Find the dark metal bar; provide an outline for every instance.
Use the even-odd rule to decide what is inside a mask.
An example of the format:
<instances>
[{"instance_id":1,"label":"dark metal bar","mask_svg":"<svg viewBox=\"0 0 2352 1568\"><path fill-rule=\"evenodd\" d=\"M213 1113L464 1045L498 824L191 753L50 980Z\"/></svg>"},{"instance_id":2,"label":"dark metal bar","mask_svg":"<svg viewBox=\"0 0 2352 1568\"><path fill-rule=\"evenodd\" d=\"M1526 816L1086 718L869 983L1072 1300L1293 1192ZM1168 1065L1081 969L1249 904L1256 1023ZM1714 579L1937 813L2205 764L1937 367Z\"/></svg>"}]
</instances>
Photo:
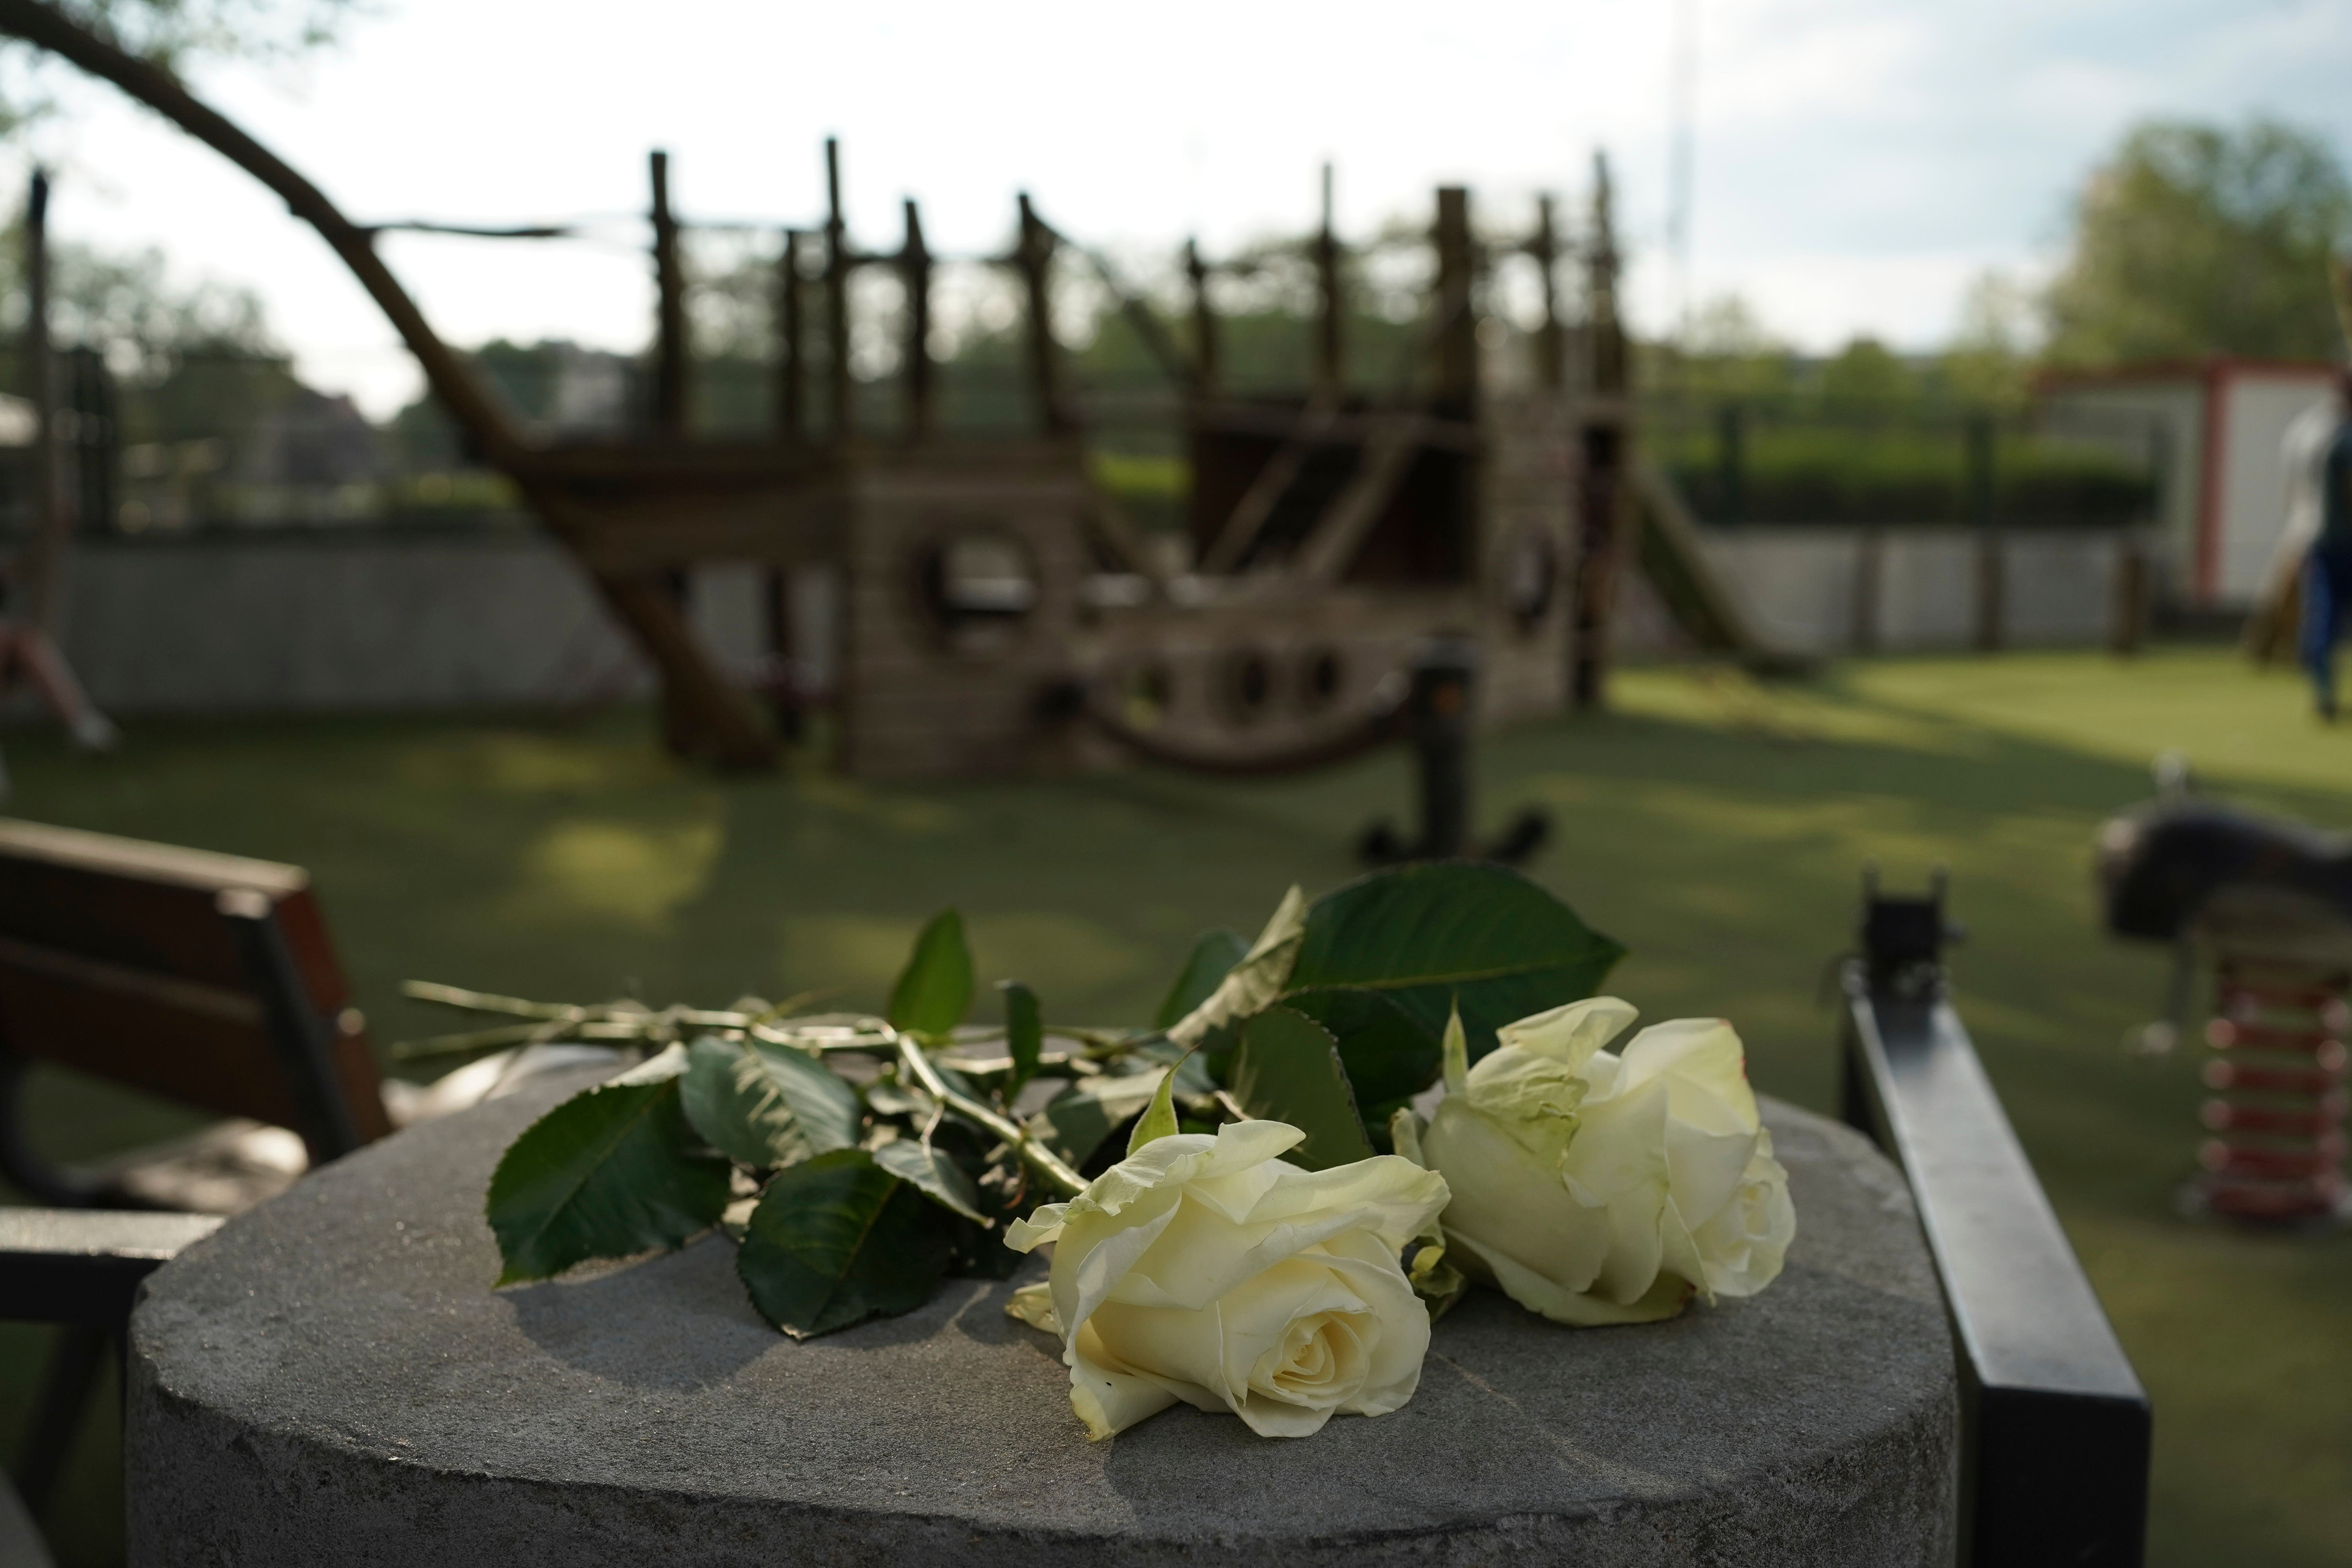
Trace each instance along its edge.
<instances>
[{"instance_id":1,"label":"dark metal bar","mask_svg":"<svg viewBox=\"0 0 2352 1568\"><path fill-rule=\"evenodd\" d=\"M2004 641L2005 586L2001 538L1997 525L1996 429L1990 415L1980 412L1969 415L1965 426L1967 510L1975 538L1975 643L1979 651L1997 651Z\"/></svg>"},{"instance_id":2,"label":"dark metal bar","mask_svg":"<svg viewBox=\"0 0 2352 1568\"><path fill-rule=\"evenodd\" d=\"M1477 651L1469 642L1450 638L1438 640L1423 652L1413 668L1408 710L1419 785L1421 831L1415 858L1452 858L1467 852L1469 837L1471 724Z\"/></svg>"},{"instance_id":3,"label":"dark metal bar","mask_svg":"<svg viewBox=\"0 0 2352 1568\"><path fill-rule=\"evenodd\" d=\"M686 431L688 386L684 275L679 251L679 226L670 205L667 153L656 150L650 154L654 262L657 295L653 423L663 436L681 437Z\"/></svg>"},{"instance_id":4,"label":"dark metal bar","mask_svg":"<svg viewBox=\"0 0 2352 1568\"><path fill-rule=\"evenodd\" d=\"M1939 951L1946 935L1941 881L1927 898L1883 897L1866 882L1862 954L1844 968L1843 1081L1846 1120L1876 1139L1907 1174L1955 1331L1962 1399L1960 1562L1975 1568L2134 1568L2144 1553L2151 1417L2147 1398L2033 1173L1958 1015L1945 996Z\"/></svg>"},{"instance_id":5,"label":"dark metal bar","mask_svg":"<svg viewBox=\"0 0 2352 1568\"><path fill-rule=\"evenodd\" d=\"M121 1366L120 1350L140 1285L155 1268L226 1222L216 1215L0 1207L0 1320L59 1323L64 1326L49 1352L31 1430L20 1449L12 1479L29 1513L39 1513L52 1490L111 1347Z\"/></svg>"},{"instance_id":6,"label":"dark metal bar","mask_svg":"<svg viewBox=\"0 0 2352 1568\"><path fill-rule=\"evenodd\" d=\"M336 1023L316 1011L268 896L251 889L229 889L219 894L215 904L228 929L251 986L263 1004L265 1026L299 1117L299 1127L314 1166L350 1153L364 1142L352 1118L332 1056Z\"/></svg>"}]
</instances>

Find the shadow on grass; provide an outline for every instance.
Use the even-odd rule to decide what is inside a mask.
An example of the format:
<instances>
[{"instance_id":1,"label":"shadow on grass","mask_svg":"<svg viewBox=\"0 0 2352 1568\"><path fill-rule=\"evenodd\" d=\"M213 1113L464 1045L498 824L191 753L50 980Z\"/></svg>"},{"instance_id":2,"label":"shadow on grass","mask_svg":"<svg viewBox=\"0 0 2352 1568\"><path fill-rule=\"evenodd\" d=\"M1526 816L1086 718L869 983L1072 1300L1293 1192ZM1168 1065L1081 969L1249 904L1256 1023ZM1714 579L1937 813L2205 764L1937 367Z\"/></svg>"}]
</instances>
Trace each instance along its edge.
<instances>
[{"instance_id":1,"label":"shadow on grass","mask_svg":"<svg viewBox=\"0 0 2352 1568\"><path fill-rule=\"evenodd\" d=\"M1862 863L1875 858L1900 887L1947 863L1969 942L1952 955L1955 993L2008 1107L2158 1403L2155 1562L2333 1563L2352 1530L2351 1245L2252 1237L2188 1226L2169 1207L2197 1142L2195 1061L2127 1059L2119 1041L2158 1006L2165 957L2104 936L2091 884L2091 837L2106 815L2150 792L2144 761L1978 721L1841 675L1787 694L1652 674L1628 678L1619 714L1530 725L1492 737L1477 757L1482 816L1490 828L1529 804L1553 813L1556 838L1530 872L1633 951L1610 984L1656 1018L1719 1013L1742 1029L1759 1089L1827 1110L1836 1021L1818 994L1825 965L1849 944ZM1052 1018L1091 1023L1148 1016L1198 930L1221 925L1253 933L1289 881L1320 892L1356 874L1349 846L1368 821L1410 812L1408 773L1396 754L1302 778L1233 784L1145 772L1030 782L876 786L809 774L723 782L658 759L642 715L616 714L583 727L434 720L137 726L122 757L96 766L35 739L8 742L24 816L294 861L310 866L379 1041L452 1028L451 1016L399 1000L397 982L415 975L551 998L723 1001L831 985L839 1005L877 1005L919 921L944 904L963 910L986 982L1017 975L1038 986ZM59 1153L117 1144L143 1110L108 1091L52 1083L45 1120ZM2259 784L2248 798L2321 822L2352 822L2352 793ZM21 1420L31 1373L0 1367L0 1420ZM2108 677L2083 662L2087 702Z\"/></svg>"}]
</instances>

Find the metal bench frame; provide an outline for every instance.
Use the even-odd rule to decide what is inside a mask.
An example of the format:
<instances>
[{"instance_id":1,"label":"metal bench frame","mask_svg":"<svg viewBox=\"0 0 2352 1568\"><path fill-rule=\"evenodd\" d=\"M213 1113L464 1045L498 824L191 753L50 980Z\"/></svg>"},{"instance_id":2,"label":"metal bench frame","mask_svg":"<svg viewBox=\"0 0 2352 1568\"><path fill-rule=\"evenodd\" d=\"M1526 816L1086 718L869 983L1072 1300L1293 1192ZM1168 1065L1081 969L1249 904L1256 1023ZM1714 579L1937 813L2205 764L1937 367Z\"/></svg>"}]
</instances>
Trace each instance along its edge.
<instances>
[{"instance_id":1,"label":"metal bench frame","mask_svg":"<svg viewBox=\"0 0 2352 1568\"><path fill-rule=\"evenodd\" d=\"M2137 1568L2144 1555L2151 1426L2150 1404L2020 1144L1947 990L1940 952L1948 935L1941 874L1927 898L1884 897L1866 876L1861 952L1843 965L1842 1116L1896 1160L1909 1180L1951 1319L1963 1398L1958 1562L1978 1568Z\"/></svg>"}]
</instances>

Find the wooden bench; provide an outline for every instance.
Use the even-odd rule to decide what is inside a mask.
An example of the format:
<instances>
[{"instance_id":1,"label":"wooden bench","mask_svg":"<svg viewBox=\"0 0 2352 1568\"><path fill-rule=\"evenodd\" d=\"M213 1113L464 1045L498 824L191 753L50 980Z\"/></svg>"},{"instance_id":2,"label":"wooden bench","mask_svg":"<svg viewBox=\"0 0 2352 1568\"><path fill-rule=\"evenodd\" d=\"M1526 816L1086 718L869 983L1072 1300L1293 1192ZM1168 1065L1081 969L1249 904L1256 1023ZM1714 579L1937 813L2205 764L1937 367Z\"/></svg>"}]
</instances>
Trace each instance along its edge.
<instances>
[{"instance_id":1,"label":"wooden bench","mask_svg":"<svg viewBox=\"0 0 2352 1568\"><path fill-rule=\"evenodd\" d=\"M58 1205L179 1206L126 1180L126 1170L69 1171L34 1152L24 1136L22 1087L27 1066L43 1060L205 1110L299 1133L311 1166L336 1158L391 1131L373 1055L305 873L298 867L0 818L0 1173L35 1199Z\"/></svg>"}]
</instances>

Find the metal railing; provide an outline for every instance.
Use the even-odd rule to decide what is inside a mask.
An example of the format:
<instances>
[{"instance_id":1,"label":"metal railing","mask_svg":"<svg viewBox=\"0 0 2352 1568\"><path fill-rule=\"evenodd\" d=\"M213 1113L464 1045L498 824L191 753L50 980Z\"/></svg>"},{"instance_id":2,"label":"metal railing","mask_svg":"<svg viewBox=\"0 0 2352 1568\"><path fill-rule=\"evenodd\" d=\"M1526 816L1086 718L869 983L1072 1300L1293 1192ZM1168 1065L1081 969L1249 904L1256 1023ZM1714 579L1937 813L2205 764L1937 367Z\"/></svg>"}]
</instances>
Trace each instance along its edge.
<instances>
[{"instance_id":1,"label":"metal railing","mask_svg":"<svg viewBox=\"0 0 2352 1568\"><path fill-rule=\"evenodd\" d=\"M1975 1568L2134 1568L2143 1559L2151 1427L2150 1404L2042 1190L1945 988L1940 950L1947 937L1941 875L1927 897L1886 897L1866 878L1861 952L1843 965L1843 1116L1895 1158L1908 1179L1949 1311L1963 1404L1958 1562Z\"/></svg>"}]
</instances>

